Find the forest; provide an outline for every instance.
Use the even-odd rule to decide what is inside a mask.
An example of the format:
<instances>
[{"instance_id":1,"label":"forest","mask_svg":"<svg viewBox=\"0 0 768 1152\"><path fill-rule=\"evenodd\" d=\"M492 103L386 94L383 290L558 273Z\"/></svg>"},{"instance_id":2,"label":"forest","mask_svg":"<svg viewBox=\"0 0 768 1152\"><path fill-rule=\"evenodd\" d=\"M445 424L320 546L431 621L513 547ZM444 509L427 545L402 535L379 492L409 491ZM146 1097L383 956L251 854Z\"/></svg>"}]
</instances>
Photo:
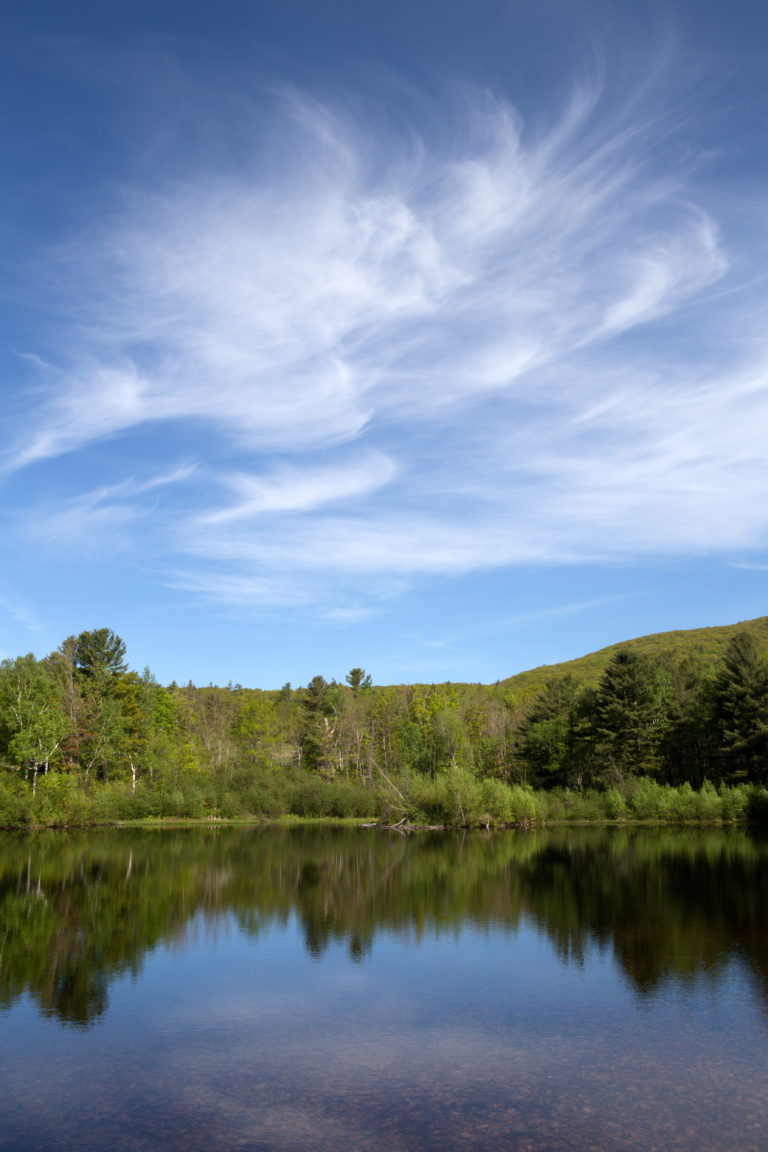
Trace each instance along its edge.
<instances>
[{"instance_id":1,"label":"forest","mask_svg":"<svg viewBox=\"0 0 768 1152\"><path fill-rule=\"evenodd\" d=\"M140 674L128 667L125 642L108 627L72 635L42 660L31 654L0 663L0 827L100 824L133 819L194 818L358 817L389 824L490 827L564 820L765 820L768 816L768 665L766 620L748 626L701 630L705 634L670 633L605 650L604 654L488 685L452 684L377 686L363 667L350 668L341 682L318 675L303 686L271 690L158 683L147 668Z\"/></svg>"}]
</instances>

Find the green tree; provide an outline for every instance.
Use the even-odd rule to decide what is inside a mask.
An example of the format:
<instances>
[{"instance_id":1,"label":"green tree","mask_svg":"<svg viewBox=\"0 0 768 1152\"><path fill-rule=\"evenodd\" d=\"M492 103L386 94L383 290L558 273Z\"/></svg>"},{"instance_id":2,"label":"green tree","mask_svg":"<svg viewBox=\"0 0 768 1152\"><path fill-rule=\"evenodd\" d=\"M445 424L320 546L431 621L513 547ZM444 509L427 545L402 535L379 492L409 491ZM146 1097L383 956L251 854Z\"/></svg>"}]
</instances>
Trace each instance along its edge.
<instances>
[{"instance_id":1,"label":"green tree","mask_svg":"<svg viewBox=\"0 0 768 1152\"><path fill-rule=\"evenodd\" d=\"M331 687L322 675L316 675L303 691L302 699L303 721L301 739L303 759L308 767L314 770L327 779L333 778L336 774L338 759L336 747L337 719Z\"/></svg>"},{"instance_id":2,"label":"green tree","mask_svg":"<svg viewBox=\"0 0 768 1152\"><path fill-rule=\"evenodd\" d=\"M13 763L32 775L32 786L35 793L38 771L48 773L53 761L60 756L61 745L69 728L61 694L55 681L44 664L37 661L32 654L12 660L4 660L0 666L0 736L7 755Z\"/></svg>"},{"instance_id":3,"label":"green tree","mask_svg":"<svg viewBox=\"0 0 768 1152\"><path fill-rule=\"evenodd\" d=\"M101 686L111 679L123 675L127 670L127 664L125 660L126 648L125 642L110 629L102 628L97 630L81 632L75 641L74 654L74 663L77 670L84 676L95 681Z\"/></svg>"},{"instance_id":4,"label":"green tree","mask_svg":"<svg viewBox=\"0 0 768 1152\"><path fill-rule=\"evenodd\" d=\"M732 777L744 775L751 781L765 781L768 777L768 660L759 650L753 637L747 632L740 632L734 636L729 645L715 679L712 692L714 714L722 744L722 755L727 774Z\"/></svg>"},{"instance_id":5,"label":"green tree","mask_svg":"<svg viewBox=\"0 0 768 1152\"><path fill-rule=\"evenodd\" d=\"M579 770L577 760L577 734L578 720L577 689L571 674L550 679L531 704L520 734L520 753L530 769L536 784L580 787L582 774Z\"/></svg>"},{"instance_id":6,"label":"green tree","mask_svg":"<svg viewBox=\"0 0 768 1152\"><path fill-rule=\"evenodd\" d=\"M651 772L658 768L657 750L664 728L665 687L652 660L630 648L622 648L613 656L602 677L594 701L592 716L592 726L599 752L612 778L622 781L627 774Z\"/></svg>"},{"instance_id":7,"label":"green tree","mask_svg":"<svg viewBox=\"0 0 768 1152\"><path fill-rule=\"evenodd\" d=\"M315 675L303 691L302 704L307 713L312 715L327 714L331 711L328 696L330 686L322 675Z\"/></svg>"},{"instance_id":8,"label":"green tree","mask_svg":"<svg viewBox=\"0 0 768 1152\"><path fill-rule=\"evenodd\" d=\"M351 691L344 690L339 699L337 708L339 724L337 741L347 780L351 767L358 779L371 783L373 774L373 702L371 689L371 678L363 669L354 668L347 674L346 679Z\"/></svg>"},{"instance_id":9,"label":"green tree","mask_svg":"<svg viewBox=\"0 0 768 1152\"><path fill-rule=\"evenodd\" d=\"M281 730L279 708L269 694L259 691L254 691L246 694L237 714L233 727L233 735L241 751L244 763L249 766L258 763L265 765L271 763L274 755L286 738Z\"/></svg>"},{"instance_id":10,"label":"green tree","mask_svg":"<svg viewBox=\"0 0 768 1152\"><path fill-rule=\"evenodd\" d=\"M347 674L345 678L346 682L351 688L354 695L357 696L361 689L367 689L371 687L372 683L371 676L364 671L366 670L355 666Z\"/></svg>"},{"instance_id":11,"label":"green tree","mask_svg":"<svg viewBox=\"0 0 768 1152\"><path fill-rule=\"evenodd\" d=\"M697 787L719 773L718 753L719 737L713 717L711 694L712 684L700 662L689 655L680 660L668 659L671 692L667 712L667 721L660 748L663 761L663 772L666 782L675 785L687 782Z\"/></svg>"},{"instance_id":12,"label":"green tree","mask_svg":"<svg viewBox=\"0 0 768 1152\"><path fill-rule=\"evenodd\" d=\"M228 687L223 688L211 686L194 691L191 699L194 722L194 733L213 777L230 775L235 761L237 748L235 743L234 730L240 701L239 693Z\"/></svg>"},{"instance_id":13,"label":"green tree","mask_svg":"<svg viewBox=\"0 0 768 1152\"><path fill-rule=\"evenodd\" d=\"M169 758L169 735L173 730L173 704L169 695L154 679L147 668L141 677L133 670L116 681L113 695L120 708L120 723L114 733L112 748L115 758L115 766L123 776L130 776L133 792L139 779L147 775L152 779L158 765Z\"/></svg>"}]
</instances>

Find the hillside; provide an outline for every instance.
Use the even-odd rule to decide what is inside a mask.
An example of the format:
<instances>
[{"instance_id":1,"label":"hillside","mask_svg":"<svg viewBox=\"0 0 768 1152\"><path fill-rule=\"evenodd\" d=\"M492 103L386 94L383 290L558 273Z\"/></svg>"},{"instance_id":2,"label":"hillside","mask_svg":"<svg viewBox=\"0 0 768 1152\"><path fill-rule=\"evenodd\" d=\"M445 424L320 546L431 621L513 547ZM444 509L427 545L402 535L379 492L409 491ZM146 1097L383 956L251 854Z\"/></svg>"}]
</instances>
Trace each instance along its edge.
<instances>
[{"instance_id":1,"label":"hillside","mask_svg":"<svg viewBox=\"0 0 768 1152\"><path fill-rule=\"evenodd\" d=\"M573 660L551 665L543 665L505 679L501 684L516 695L531 696L550 679L571 674L580 686L596 685L613 655L620 649L631 645L635 650L654 657L670 652L675 658L692 657L704 664L716 665L736 632L745 631L752 633L761 648L768 649L768 617L760 617L752 620L723 626L656 633L615 644Z\"/></svg>"}]
</instances>

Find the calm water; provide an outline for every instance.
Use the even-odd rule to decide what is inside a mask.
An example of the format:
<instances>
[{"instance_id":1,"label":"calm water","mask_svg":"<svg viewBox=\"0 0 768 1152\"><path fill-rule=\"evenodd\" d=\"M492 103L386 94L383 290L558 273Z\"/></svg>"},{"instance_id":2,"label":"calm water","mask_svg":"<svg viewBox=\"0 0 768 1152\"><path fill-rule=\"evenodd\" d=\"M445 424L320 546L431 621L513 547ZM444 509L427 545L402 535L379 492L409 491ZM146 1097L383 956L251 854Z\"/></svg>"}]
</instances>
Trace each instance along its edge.
<instances>
[{"instance_id":1,"label":"calm water","mask_svg":"<svg viewBox=\"0 0 768 1152\"><path fill-rule=\"evenodd\" d=\"M192 830L0 836L0 1150L64 1149L433 1150L715 1150L768 1152L768 842L753 832L580 830L459 836L382 834L371 830Z\"/></svg>"}]
</instances>

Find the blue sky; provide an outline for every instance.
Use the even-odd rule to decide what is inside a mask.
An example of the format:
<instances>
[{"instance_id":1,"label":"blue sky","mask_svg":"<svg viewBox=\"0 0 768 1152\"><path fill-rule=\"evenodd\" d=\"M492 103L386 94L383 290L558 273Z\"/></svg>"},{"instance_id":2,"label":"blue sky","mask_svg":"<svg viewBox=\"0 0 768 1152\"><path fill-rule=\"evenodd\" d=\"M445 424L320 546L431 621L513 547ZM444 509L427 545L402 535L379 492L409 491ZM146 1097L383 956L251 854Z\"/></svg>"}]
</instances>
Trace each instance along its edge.
<instances>
[{"instance_id":1,"label":"blue sky","mask_svg":"<svg viewBox=\"0 0 768 1152\"><path fill-rule=\"evenodd\" d=\"M0 59L0 262L1 512L0 657L51 651L70 633L107 625L126 639L130 662L168 680L276 687L365 665L376 682L492 680L648 632L728 623L765 614L768 544L768 15L758 3L499 2L255 2L116 3L19 4L5 17Z\"/></svg>"}]
</instances>

